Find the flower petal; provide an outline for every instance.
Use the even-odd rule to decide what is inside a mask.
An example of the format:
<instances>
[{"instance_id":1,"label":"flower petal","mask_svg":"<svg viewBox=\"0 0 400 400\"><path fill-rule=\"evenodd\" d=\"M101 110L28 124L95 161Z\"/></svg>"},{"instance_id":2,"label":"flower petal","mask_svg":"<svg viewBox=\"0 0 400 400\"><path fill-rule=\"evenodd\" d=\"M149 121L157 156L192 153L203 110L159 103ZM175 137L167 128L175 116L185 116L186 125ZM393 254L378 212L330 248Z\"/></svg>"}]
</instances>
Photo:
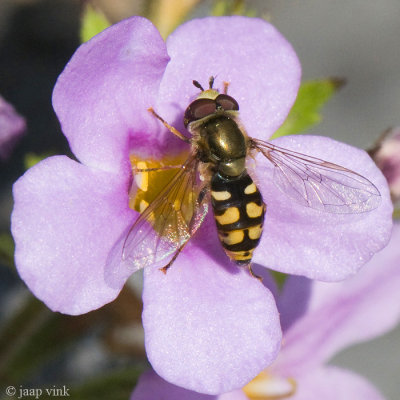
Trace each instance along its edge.
<instances>
[{"instance_id":1,"label":"flower petal","mask_svg":"<svg viewBox=\"0 0 400 400\"><path fill-rule=\"evenodd\" d=\"M391 241L387 247L376 255L357 275L346 281L334 283L313 282L307 304L307 312L301 317L297 319L284 335L284 346L279 356L272 368L281 375L295 376L303 371L313 368L328 360L342 349L356 343L368 340L385 333L396 326L400 319L400 271L399 267L400 255L400 225L396 224ZM309 287L309 283L305 278L291 277L289 287L284 289L283 297L292 297L289 292L295 285L296 280L299 287ZM296 307L293 301L280 302L280 312L284 315L288 313L288 308Z\"/></svg>"},{"instance_id":2,"label":"flower petal","mask_svg":"<svg viewBox=\"0 0 400 400\"><path fill-rule=\"evenodd\" d=\"M280 296L276 296L278 308L280 312L282 330L284 332L288 331L291 326L295 321L303 316L309 310L311 292L315 285L313 286L314 281L304 277L289 275L286 279Z\"/></svg>"},{"instance_id":3,"label":"flower petal","mask_svg":"<svg viewBox=\"0 0 400 400\"><path fill-rule=\"evenodd\" d=\"M12 105L8 103L0 95L0 160L5 161L9 158L15 145L20 138L25 132L26 128L26 123L24 118L17 113Z\"/></svg>"},{"instance_id":4,"label":"flower petal","mask_svg":"<svg viewBox=\"0 0 400 400\"><path fill-rule=\"evenodd\" d=\"M53 95L53 105L72 150L79 160L85 164L111 171L118 171L121 165L129 166L128 151L133 140L136 148L140 146L145 147L156 140L150 133L157 133L158 122L146 109L154 105L159 83L168 60L165 44L154 26L146 19L139 17L133 17L112 26L79 47L58 79Z\"/></svg>"},{"instance_id":5,"label":"flower petal","mask_svg":"<svg viewBox=\"0 0 400 400\"><path fill-rule=\"evenodd\" d=\"M370 150L370 154L387 179L395 206L400 200L400 127L396 127L386 131L380 139L376 147Z\"/></svg>"},{"instance_id":6,"label":"flower petal","mask_svg":"<svg viewBox=\"0 0 400 400\"><path fill-rule=\"evenodd\" d=\"M169 382L191 390L209 394L217 394L240 388L271 363L276 356L280 346L281 334L278 316L273 296L259 281L229 262L220 245L215 230L211 235L208 229L200 229L198 234L179 256L166 275L157 270L151 269L145 271L143 299L144 305L143 318L147 356L156 372Z\"/></svg>"},{"instance_id":7,"label":"flower petal","mask_svg":"<svg viewBox=\"0 0 400 400\"><path fill-rule=\"evenodd\" d=\"M207 90L209 76L216 76L215 88L222 90L224 81L229 83L228 93L239 102L241 119L250 135L266 139L281 125L295 100L300 82L301 68L296 54L291 46L286 40L272 25L261 19L236 16L229 17L213 17L192 20L179 27L167 40L168 53L171 58L162 81L157 109L163 117L180 129L184 129L182 122L184 111L189 104L199 93L199 89L193 86L192 80L196 80Z\"/></svg>"},{"instance_id":8,"label":"flower petal","mask_svg":"<svg viewBox=\"0 0 400 400\"><path fill-rule=\"evenodd\" d=\"M147 371L140 377L137 385L130 398L130 400L206 400L247 400L247 399L242 390L238 390L220 395L215 396L194 392L171 384L165 381L152 371Z\"/></svg>"},{"instance_id":9,"label":"flower petal","mask_svg":"<svg viewBox=\"0 0 400 400\"><path fill-rule=\"evenodd\" d=\"M374 386L367 380L363 377L353 372L334 367L326 367L315 370L300 378L297 382L297 393L289 399L294 400L338 400L353 400L357 399L368 400L384 400L384 398Z\"/></svg>"},{"instance_id":10,"label":"flower petal","mask_svg":"<svg viewBox=\"0 0 400 400\"><path fill-rule=\"evenodd\" d=\"M341 165L361 174L374 183L381 193L381 203L375 210L357 214L334 214L317 211L301 205L284 194L273 183L273 166L261 154L257 159L256 176L267 207L266 219L262 238L259 247L255 253L254 261L282 272L303 275L313 279L328 281L338 281L352 275L389 241L392 225L392 206L386 180L367 154L363 151L325 137L309 136L287 136L273 141L276 145Z\"/></svg>"},{"instance_id":11,"label":"flower petal","mask_svg":"<svg viewBox=\"0 0 400 400\"><path fill-rule=\"evenodd\" d=\"M121 288L110 289L104 281L104 268L109 250L121 232L132 219L133 212L128 209L126 196L127 182L116 175L96 170L92 170L64 156L47 158L29 170L14 185L14 209L12 215L12 231L16 246L15 258L18 272L34 294L48 305L52 310L70 314L81 314L97 308L113 300L118 294Z\"/></svg>"}]
</instances>

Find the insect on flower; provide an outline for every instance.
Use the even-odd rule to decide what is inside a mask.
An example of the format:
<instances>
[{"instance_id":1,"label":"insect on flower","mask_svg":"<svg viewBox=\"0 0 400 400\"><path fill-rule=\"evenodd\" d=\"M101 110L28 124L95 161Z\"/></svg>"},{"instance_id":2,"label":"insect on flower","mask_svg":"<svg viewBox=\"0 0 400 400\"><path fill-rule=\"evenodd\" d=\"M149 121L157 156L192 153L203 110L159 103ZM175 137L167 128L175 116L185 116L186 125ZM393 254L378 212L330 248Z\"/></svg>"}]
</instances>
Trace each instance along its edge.
<instances>
[{"instance_id":1,"label":"insect on flower","mask_svg":"<svg viewBox=\"0 0 400 400\"><path fill-rule=\"evenodd\" d=\"M172 133L191 146L189 156L182 165L156 168L136 168L136 174L145 174L149 172L177 168L177 172L169 182L136 220L124 240L122 250L122 259L133 266L135 270L158 263L169 257L169 262L161 269L165 273L202 223L207 213L210 199L221 245L229 258L238 265L247 267L252 276L251 262L253 253L259 243L262 233L266 207L261 194L246 168L246 160L260 151L274 167L274 183L286 194L304 206L330 213L360 213L372 210L380 204L381 196L375 185L359 174L336 164L279 147L267 142L248 137L238 118L239 106L236 100L228 94L228 83L224 84L223 94L213 88L214 76L209 79L209 89L205 90L196 80L192 83L202 92L187 108L184 115L184 124L192 137L186 137L170 125L150 107L149 111Z\"/></svg>"}]
</instances>

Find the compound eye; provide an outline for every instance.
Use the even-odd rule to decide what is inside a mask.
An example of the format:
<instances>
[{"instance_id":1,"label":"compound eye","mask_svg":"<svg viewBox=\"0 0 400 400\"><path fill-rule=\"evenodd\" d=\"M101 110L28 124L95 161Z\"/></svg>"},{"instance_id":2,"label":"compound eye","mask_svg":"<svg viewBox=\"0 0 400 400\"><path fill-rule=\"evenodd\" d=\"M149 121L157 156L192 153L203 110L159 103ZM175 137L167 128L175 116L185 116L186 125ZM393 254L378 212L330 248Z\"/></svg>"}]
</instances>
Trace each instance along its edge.
<instances>
[{"instance_id":1,"label":"compound eye","mask_svg":"<svg viewBox=\"0 0 400 400\"><path fill-rule=\"evenodd\" d=\"M184 124L186 128L189 123L194 121L199 120L212 114L216 112L217 105L213 99L202 98L204 99L198 99L192 102L188 107L185 112L184 119Z\"/></svg>"},{"instance_id":2,"label":"compound eye","mask_svg":"<svg viewBox=\"0 0 400 400\"><path fill-rule=\"evenodd\" d=\"M222 109L226 111L233 110L239 110L239 106L236 100L232 97L228 95L224 94L219 94L215 100L218 106L222 107Z\"/></svg>"}]
</instances>

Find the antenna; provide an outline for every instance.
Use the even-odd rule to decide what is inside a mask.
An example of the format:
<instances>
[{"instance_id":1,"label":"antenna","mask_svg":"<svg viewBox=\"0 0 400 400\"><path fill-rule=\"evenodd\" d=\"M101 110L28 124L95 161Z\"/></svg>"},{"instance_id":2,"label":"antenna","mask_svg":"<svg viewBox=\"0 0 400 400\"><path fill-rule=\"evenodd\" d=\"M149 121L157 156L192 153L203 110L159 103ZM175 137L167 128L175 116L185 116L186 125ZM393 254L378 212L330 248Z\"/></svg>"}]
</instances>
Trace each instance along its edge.
<instances>
[{"instance_id":1,"label":"antenna","mask_svg":"<svg viewBox=\"0 0 400 400\"><path fill-rule=\"evenodd\" d=\"M192 82L194 86L198 88L202 91L204 91L204 89L201 85L197 80L193 80Z\"/></svg>"}]
</instances>

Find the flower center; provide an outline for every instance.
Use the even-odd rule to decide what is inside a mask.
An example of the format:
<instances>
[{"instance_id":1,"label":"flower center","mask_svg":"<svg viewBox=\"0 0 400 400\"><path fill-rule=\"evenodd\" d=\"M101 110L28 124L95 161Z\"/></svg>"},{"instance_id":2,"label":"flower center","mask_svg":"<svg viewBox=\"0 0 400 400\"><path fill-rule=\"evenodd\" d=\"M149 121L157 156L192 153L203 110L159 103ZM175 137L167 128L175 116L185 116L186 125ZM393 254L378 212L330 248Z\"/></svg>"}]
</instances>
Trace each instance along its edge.
<instances>
[{"instance_id":1,"label":"flower center","mask_svg":"<svg viewBox=\"0 0 400 400\"><path fill-rule=\"evenodd\" d=\"M270 375L267 371L262 371L259 375L246 385L243 389L244 393L252 400L272 400L287 399L291 397L295 394L296 390L296 382L291 378L282 378Z\"/></svg>"},{"instance_id":2,"label":"flower center","mask_svg":"<svg viewBox=\"0 0 400 400\"><path fill-rule=\"evenodd\" d=\"M135 155L130 155L130 162L132 166L133 180L131 188L129 192L129 207L141 213L146 209L160 192L171 180L178 171L180 165L182 165L187 155L185 152L174 156L167 156L159 160L147 159L146 160ZM169 166L177 166L177 168L172 168L168 169Z\"/></svg>"}]
</instances>

